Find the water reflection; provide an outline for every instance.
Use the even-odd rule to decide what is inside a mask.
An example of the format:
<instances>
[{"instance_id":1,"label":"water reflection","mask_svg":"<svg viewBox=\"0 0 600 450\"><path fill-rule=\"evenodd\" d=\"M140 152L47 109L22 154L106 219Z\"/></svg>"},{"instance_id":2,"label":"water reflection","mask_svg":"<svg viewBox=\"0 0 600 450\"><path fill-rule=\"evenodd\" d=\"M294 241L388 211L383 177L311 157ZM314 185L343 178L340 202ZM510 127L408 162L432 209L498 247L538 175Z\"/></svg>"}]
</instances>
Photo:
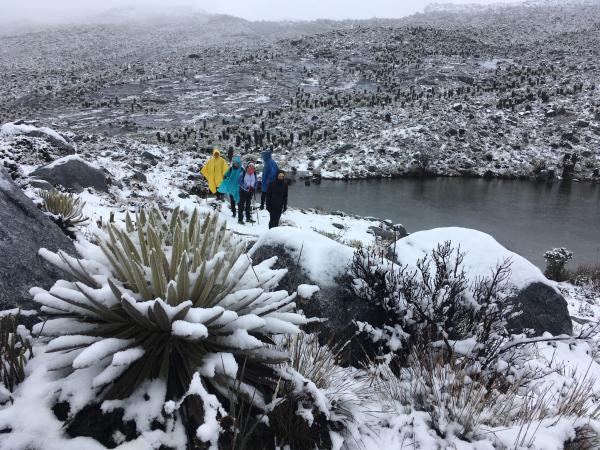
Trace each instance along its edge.
<instances>
[{"instance_id":1,"label":"water reflection","mask_svg":"<svg viewBox=\"0 0 600 450\"><path fill-rule=\"evenodd\" d=\"M443 226L462 226L478 229L491 234L505 246L518 252L540 266L544 263L542 255L548 248L564 245L575 252L575 263L600 263L600 186L580 183L544 183L510 180L497 180L441 178L423 180L408 179L343 182L324 181L320 184L307 187L300 183L294 184L290 191L290 204L299 207L320 207L330 210L340 210L361 215L387 218L403 224L411 231Z\"/></svg>"}]
</instances>

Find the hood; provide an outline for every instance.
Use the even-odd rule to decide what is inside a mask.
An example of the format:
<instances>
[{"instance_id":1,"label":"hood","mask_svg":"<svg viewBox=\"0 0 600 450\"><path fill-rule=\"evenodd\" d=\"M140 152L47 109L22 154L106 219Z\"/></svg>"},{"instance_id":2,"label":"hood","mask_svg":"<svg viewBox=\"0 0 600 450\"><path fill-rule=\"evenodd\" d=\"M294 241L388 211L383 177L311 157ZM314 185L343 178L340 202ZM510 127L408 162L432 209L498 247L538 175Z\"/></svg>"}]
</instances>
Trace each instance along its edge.
<instances>
[{"instance_id":1,"label":"hood","mask_svg":"<svg viewBox=\"0 0 600 450\"><path fill-rule=\"evenodd\" d=\"M266 150L261 153L263 161L266 162L270 160L271 160L272 154L273 153L269 150Z\"/></svg>"},{"instance_id":2,"label":"hood","mask_svg":"<svg viewBox=\"0 0 600 450\"><path fill-rule=\"evenodd\" d=\"M216 157L220 156L220 151L218 149L214 149L212 154L215 158Z\"/></svg>"},{"instance_id":3,"label":"hood","mask_svg":"<svg viewBox=\"0 0 600 450\"><path fill-rule=\"evenodd\" d=\"M241 156L237 155L235 156L234 156L232 160L232 164L238 163L241 168L242 162Z\"/></svg>"}]
</instances>

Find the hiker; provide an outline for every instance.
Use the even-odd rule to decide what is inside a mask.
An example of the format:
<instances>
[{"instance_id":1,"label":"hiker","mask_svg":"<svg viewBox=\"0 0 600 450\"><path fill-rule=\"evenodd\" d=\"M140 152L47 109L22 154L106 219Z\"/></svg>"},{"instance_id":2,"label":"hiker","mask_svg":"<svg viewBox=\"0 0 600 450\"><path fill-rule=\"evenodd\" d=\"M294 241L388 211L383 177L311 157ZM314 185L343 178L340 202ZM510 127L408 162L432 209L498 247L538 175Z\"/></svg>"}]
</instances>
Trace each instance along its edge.
<instances>
[{"instance_id":1,"label":"hiker","mask_svg":"<svg viewBox=\"0 0 600 450\"><path fill-rule=\"evenodd\" d=\"M269 186L275 179L278 171L278 167L276 163L272 158L272 150L266 150L262 152L263 166L262 174L261 195L261 200L260 209L263 210L265 206L266 196L267 191Z\"/></svg>"},{"instance_id":2,"label":"hiker","mask_svg":"<svg viewBox=\"0 0 600 450\"><path fill-rule=\"evenodd\" d=\"M276 180L270 184L269 188L266 194L266 206L269 213L270 214L269 229L279 226L279 221L282 214L287 209L288 193L288 187L285 181L285 172L282 170L278 170Z\"/></svg>"},{"instance_id":3,"label":"hiker","mask_svg":"<svg viewBox=\"0 0 600 450\"><path fill-rule=\"evenodd\" d=\"M217 199L220 199L221 194L217 192L217 189L223 180L224 175L228 169L228 165L224 159L222 158L218 149L214 149L212 156L202 168L200 172L208 181L210 192L217 195Z\"/></svg>"},{"instance_id":4,"label":"hiker","mask_svg":"<svg viewBox=\"0 0 600 450\"><path fill-rule=\"evenodd\" d=\"M236 206L240 201L240 197L239 178L242 172L241 162L241 157L237 155L232 158L232 166L227 171L224 176L224 178L218 188L218 192L229 195L230 202L230 206L234 219L236 216Z\"/></svg>"},{"instance_id":5,"label":"hiker","mask_svg":"<svg viewBox=\"0 0 600 450\"><path fill-rule=\"evenodd\" d=\"M250 162L245 169L242 171L238 179L239 181L239 192L240 200L238 206L238 223L243 224L243 216L245 211L246 222L251 223L255 222L251 217L251 203L258 184L258 179L256 174L254 165Z\"/></svg>"}]
</instances>

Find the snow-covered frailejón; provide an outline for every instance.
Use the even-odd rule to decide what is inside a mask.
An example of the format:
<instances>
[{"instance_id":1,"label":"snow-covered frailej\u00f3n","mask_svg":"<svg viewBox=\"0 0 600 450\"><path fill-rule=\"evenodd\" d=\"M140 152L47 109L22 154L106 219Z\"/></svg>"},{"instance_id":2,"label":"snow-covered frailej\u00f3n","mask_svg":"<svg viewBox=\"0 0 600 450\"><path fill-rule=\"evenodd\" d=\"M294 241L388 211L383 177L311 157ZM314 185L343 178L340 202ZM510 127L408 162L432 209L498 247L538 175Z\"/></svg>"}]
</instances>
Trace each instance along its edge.
<instances>
[{"instance_id":1,"label":"snow-covered frailej\u00f3n","mask_svg":"<svg viewBox=\"0 0 600 450\"><path fill-rule=\"evenodd\" d=\"M199 171L214 147L239 153L245 162L260 161L260 150L273 145L275 160L292 176L347 178L414 175L457 175L594 181L599 179L600 109L596 86L600 4L592 1L461 7L437 6L405 19L271 23L202 14L157 17L146 23L128 19L39 30L8 29L0 31L0 313L0 449L404 449L558 449L597 448L600 444L600 269L567 266L572 252L561 247L548 251L546 273L483 232L451 226L407 234L400 224L319 210L287 209L279 227L268 230L269 212L256 209L253 224L238 224L225 202L208 195Z\"/></svg>"}]
</instances>

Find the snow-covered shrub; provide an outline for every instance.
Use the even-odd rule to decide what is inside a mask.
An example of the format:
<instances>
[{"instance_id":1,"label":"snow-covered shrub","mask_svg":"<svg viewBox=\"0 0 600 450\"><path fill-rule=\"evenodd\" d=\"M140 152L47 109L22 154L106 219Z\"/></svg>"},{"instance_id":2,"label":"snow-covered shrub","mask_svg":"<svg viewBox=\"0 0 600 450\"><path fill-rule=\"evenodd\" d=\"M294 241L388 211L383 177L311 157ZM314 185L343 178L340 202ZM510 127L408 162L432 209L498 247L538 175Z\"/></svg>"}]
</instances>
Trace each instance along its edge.
<instances>
[{"instance_id":1,"label":"snow-covered shrub","mask_svg":"<svg viewBox=\"0 0 600 450\"><path fill-rule=\"evenodd\" d=\"M464 439L471 439L475 433L485 420L485 415L497 399L497 395L491 395L480 381L473 380L468 373L468 364L455 358L448 360L429 349L417 345L409 354L406 366L401 368L397 375L388 364L381 364L375 367L373 377L375 386L385 407L403 413L414 411L423 411L428 413L430 427L440 436L444 438L454 436Z\"/></svg>"},{"instance_id":2,"label":"snow-covered shrub","mask_svg":"<svg viewBox=\"0 0 600 450\"><path fill-rule=\"evenodd\" d=\"M557 281L564 281L566 278L566 264L573 258L574 253L563 247L555 248L545 252L544 257L546 261L546 268L544 274L547 278Z\"/></svg>"},{"instance_id":3,"label":"snow-covered shrub","mask_svg":"<svg viewBox=\"0 0 600 450\"><path fill-rule=\"evenodd\" d=\"M431 149L423 148L413 153L412 158L411 164L416 172L419 176L425 176L430 174L430 167L437 157L436 153Z\"/></svg>"},{"instance_id":4,"label":"snow-covered shrub","mask_svg":"<svg viewBox=\"0 0 600 450\"><path fill-rule=\"evenodd\" d=\"M600 412L594 387L596 380L586 374L582 377L563 372L560 367L553 367L547 371L563 380L562 384L548 383L537 373L522 371L519 377L510 385L498 383L499 379L493 376L489 378L487 374L473 375L469 360L455 355L449 360L433 350L417 345L411 349L405 365L396 371L392 365L386 363L375 365L370 368L374 386L379 395L383 407L401 414L410 414L416 411L427 413L427 425L443 439L458 439L473 442L487 437L490 428L511 428L515 430L514 444L525 446L527 441L531 441L540 430L534 424L546 420L551 422L564 418L571 420L598 420Z\"/></svg>"},{"instance_id":5,"label":"snow-covered shrub","mask_svg":"<svg viewBox=\"0 0 600 450\"><path fill-rule=\"evenodd\" d=\"M350 342L340 343L334 349L326 345L321 345L317 334L302 333L285 339L283 346L290 354L290 366L303 376L313 381L318 388L324 391L330 402L332 411L345 421L352 421L354 413L360 401L356 396L351 386L354 381L345 374L346 369L341 368L338 364L339 356Z\"/></svg>"},{"instance_id":6,"label":"snow-covered shrub","mask_svg":"<svg viewBox=\"0 0 600 450\"><path fill-rule=\"evenodd\" d=\"M127 215L125 229L109 223L98 237L99 247L90 244L77 247L84 258L77 259L62 252L54 253L43 249L39 252L45 259L65 271L74 281L60 280L48 291L36 287L30 291L49 318L34 328L35 334L50 338L46 351L56 353L51 368L63 371L68 380L71 376L89 377L94 398L101 400L103 411L126 407L149 381L155 380L166 404L164 410L154 412L154 419L161 423L170 418L182 417L190 443L205 442L217 448L221 423L232 403L250 405L253 412L271 413L280 401L277 391L287 384L297 397L306 393L306 404L328 417L329 412L314 384L287 366L288 353L275 347L274 336L296 334L307 319L295 311L295 296L283 291L272 292L287 271L270 269L275 259L268 260L254 267L246 254L244 242L225 229L225 222L216 215L202 216L196 211L189 217L176 208L168 220L156 208L148 211L142 209L134 221ZM71 417L84 405L71 404ZM305 414L301 419L309 421L309 414ZM153 421L145 420L147 429Z\"/></svg>"},{"instance_id":7,"label":"snow-covered shrub","mask_svg":"<svg viewBox=\"0 0 600 450\"><path fill-rule=\"evenodd\" d=\"M347 439L356 440L356 431L361 400L353 389L353 379L345 374L343 369L336 364L337 356L329 347L320 345L317 334L300 333L294 336L288 336L280 341L278 348L290 354L289 370L295 374L296 382L282 384L278 390L278 398L273 409L266 417L272 429L277 430L274 437L275 448L311 449L316 448L332 448L335 442L340 443ZM265 448L265 440L257 441L244 436L239 436L248 448ZM254 433L261 436L260 425L255 425L259 431Z\"/></svg>"},{"instance_id":8,"label":"snow-covered shrub","mask_svg":"<svg viewBox=\"0 0 600 450\"><path fill-rule=\"evenodd\" d=\"M575 269L569 272L569 281L578 286L585 287L600 294L600 264L596 264L594 265L580 265Z\"/></svg>"},{"instance_id":9,"label":"snow-covered shrub","mask_svg":"<svg viewBox=\"0 0 600 450\"><path fill-rule=\"evenodd\" d=\"M470 284L462 267L464 255L459 249L453 249L447 241L435 249L427 256L417 262L416 269L411 270L406 266L394 265L375 250L365 249L356 252L351 267L355 292L367 300L381 303L388 312L388 326L381 331L380 338L386 337L390 349L400 355L416 343L443 349L450 356L455 353L463 355L479 355L486 367L492 363L485 357L509 337L505 327L511 308L502 301L507 297L502 287L510 274L510 262L506 261L497 267L488 278L478 279L474 284Z\"/></svg>"},{"instance_id":10,"label":"snow-covered shrub","mask_svg":"<svg viewBox=\"0 0 600 450\"><path fill-rule=\"evenodd\" d=\"M10 399L10 394L18 384L24 380L25 376L25 366L27 361L32 355L32 349L29 340L29 333L25 327L18 324L17 317L11 314L0 316L0 380L2 384L0 386L0 404L4 403Z\"/></svg>"},{"instance_id":11,"label":"snow-covered shrub","mask_svg":"<svg viewBox=\"0 0 600 450\"><path fill-rule=\"evenodd\" d=\"M85 204L79 197L74 194L69 194L54 190L49 191L43 191L39 194L42 200L41 209L49 215L52 219L63 231L68 236L74 239L76 228L86 223L89 219L83 215L83 209Z\"/></svg>"}]
</instances>

